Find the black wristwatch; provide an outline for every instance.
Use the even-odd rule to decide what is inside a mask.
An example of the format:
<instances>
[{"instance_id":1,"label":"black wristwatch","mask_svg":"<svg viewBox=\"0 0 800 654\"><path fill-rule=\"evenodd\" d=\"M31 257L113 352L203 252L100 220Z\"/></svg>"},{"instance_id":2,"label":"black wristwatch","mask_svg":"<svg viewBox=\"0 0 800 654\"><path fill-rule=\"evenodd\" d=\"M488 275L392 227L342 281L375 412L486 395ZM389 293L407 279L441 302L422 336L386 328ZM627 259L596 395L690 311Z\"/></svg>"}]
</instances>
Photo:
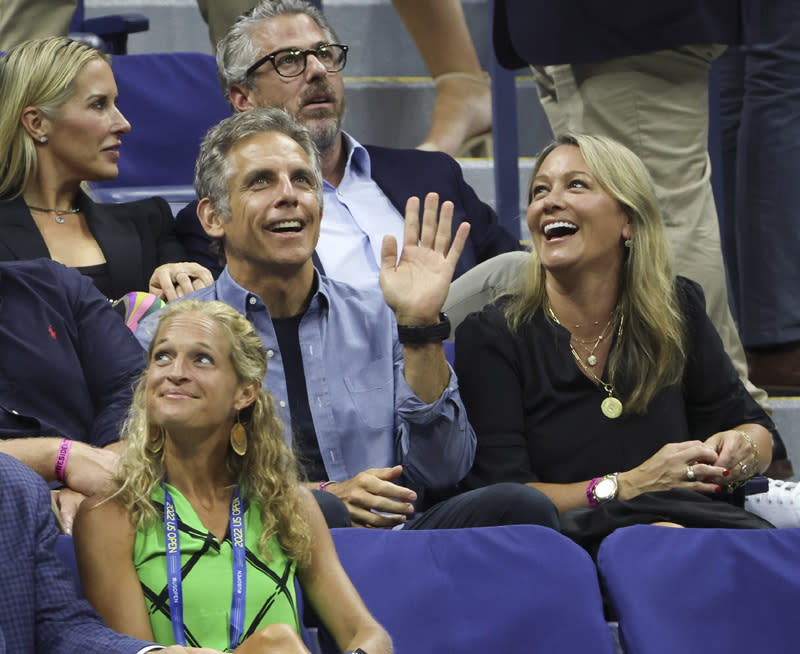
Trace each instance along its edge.
<instances>
[{"instance_id":1,"label":"black wristwatch","mask_svg":"<svg viewBox=\"0 0 800 654\"><path fill-rule=\"evenodd\" d=\"M439 317L439 321L437 324L420 326L397 325L398 339L401 344L408 343L415 343L419 344L433 342L441 342L449 337L451 329L450 321L444 312L440 312Z\"/></svg>"}]
</instances>

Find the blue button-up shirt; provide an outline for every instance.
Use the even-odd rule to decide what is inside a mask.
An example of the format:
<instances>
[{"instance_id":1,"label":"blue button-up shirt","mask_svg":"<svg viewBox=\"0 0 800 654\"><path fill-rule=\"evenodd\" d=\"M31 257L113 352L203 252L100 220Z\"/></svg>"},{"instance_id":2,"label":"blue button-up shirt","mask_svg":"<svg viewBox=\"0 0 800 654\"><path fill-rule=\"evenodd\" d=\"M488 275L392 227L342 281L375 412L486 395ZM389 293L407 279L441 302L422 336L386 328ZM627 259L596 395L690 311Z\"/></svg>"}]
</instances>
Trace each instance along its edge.
<instances>
[{"instance_id":1,"label":"blue button-up shirt","mask_svg":"<svg viewBox=\"0 0 800 654\"><path fill-rule=\"evenodd\" d=\"M327 181L323 181L324 210L320 228L320 237L316 250L326 275L359 287L378 287L378 275L380 270L382 241L385 235L393 235L398 242L398 255L403 244L404 218L372 177L370 157L366 149L350 136L342 133L348 154L343 178L336 188Z\"/></svg>"},{"instance_id":2,"label":"blue button-up shirt","mask_svg":"<svg viewBox=\"0 0 800 654\"><path fill-rule=\"evenodd\" d=\"M427 405L416 396L405 380L402 347L398 342L395 318L378 290L355 288L317 273L318 287L300 323L299 334L310 409L324 465L330 481L344 481L369 468L401 464L405 467L400 483L417 491L454 485L468 472L474 459L476 439L460 397L455 376L451 369L447 387L435 402ZM246 290L234 281L226 267L213 285L185 296L203 301L220 300L241 312L253 324L267 351L268 368L263 387L273 395L285 426L284 439L291 446L291 416L283 363L274 328L267 308L259 296ZM145 349L154 335L158 313L141 322L136 335Z\"/></svg>"}]
</instances>

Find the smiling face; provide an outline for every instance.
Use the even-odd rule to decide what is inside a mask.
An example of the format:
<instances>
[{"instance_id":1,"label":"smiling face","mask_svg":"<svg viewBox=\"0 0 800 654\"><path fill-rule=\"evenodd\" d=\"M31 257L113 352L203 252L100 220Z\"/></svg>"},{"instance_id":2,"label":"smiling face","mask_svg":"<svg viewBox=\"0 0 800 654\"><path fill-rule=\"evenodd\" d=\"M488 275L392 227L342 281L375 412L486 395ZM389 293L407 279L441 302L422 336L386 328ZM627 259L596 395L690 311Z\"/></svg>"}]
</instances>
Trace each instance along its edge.
<instances>
[{"instance_id":1,"label":"smiling face","mask_svg":"<svg viewBox=\"0 0 800 654\"><path fill-rule=\"evenodd\" d=\"M208 199L201 201L198 210L207 232L213 237L224 238L226 259L235 279L252 279L267 271L291 275L302 269L313 267L311 257L319 237L320 225L319 198L310 161L302 147L287 135L277 132L263 132L242 140L231 149L227 158L228 164L233 171L228 181L231 220L225 223L217 216L210 227L203 217L211 211Z\"/></svg>"},{"instance_id":2,"label":"smiling face","mask_svg":"<svg viewBox=\"0 0 800 654\"><path fill-rule=\"evenodd\" d=\"M221 327L210 317L197 313L189 312L176 316L160 328L155 338L147 371L146 392L147 412L149 423L163 427L169 432L201 431L209 434L219 430L226 437L236 412L251 403L258 389L239 382L230 358L230 346Z\"/></svg>"},{"instance_id":3,"label":"smiling face","mask_svg":"<svg viewBox=\"0 0 800 654\"><path fill-rule=\"evenodd\" d=\"M284 109L300 123L307 128L320 151L328 150L339 135L345 108L343 80L341 71L330 73L314 55L308 55L306 69L301 75L289 78L280 76L270 62L266 62L251 74L253 89L234 84L230 90L231 101L238 112L255 107L276 107ZM303 14L290 14L275 17L257 24L253 41L259 48L259 58L276 51L291 48L303 50L311 49L328 42L326 35L310 16Z\"/></svg>"},{"instance_id":4,"label":"smiling face","mask_svg":"<svg viewBox=\"0 0 800 654\"><path fill-rule=\"evenodd\" d=\"M74 179L78 181L97 181L114 179L118 174L121 137L130 131L131 126L116 106L117 88L111 68L102 58L96 58L89 61L75 77L75 92L62 106L57 116L43 119L43 133L48 137L48 143L42 154L51 157L54 168L61 172L62 179Z\"/></svg>"},{"instance_id":5,"label":"smiling face","mask_svg":"<svg viewBox=\"0 0 800 654\"><path fill-rule=\"evenodd\" d=\"M602 187L585 162L578 147L570 145L563 145L554 149L542 163L532 183L531 190L532 199L527 212L527 220L534 246L545 269L549 273L597 270L606 273L618 274L624 255L624 240L630 238L631 228L628 219L619 202Z\"/></svg>"}]
</instances>

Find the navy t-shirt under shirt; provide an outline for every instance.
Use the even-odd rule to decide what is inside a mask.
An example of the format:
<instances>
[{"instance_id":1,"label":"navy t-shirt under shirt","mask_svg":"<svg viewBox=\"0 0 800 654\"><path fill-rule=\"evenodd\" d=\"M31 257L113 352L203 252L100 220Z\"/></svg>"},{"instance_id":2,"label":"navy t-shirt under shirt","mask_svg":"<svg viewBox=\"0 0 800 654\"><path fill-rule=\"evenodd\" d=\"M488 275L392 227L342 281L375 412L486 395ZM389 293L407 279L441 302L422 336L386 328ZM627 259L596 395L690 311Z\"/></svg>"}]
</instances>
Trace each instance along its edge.
<instances>
[{"instance_id":1,"label":"navy t-shirt under shirt","mask_svg":"<svg viewBox=\"0 0 800 654\"><path fill-rule=\"evenodd\" d=\"M308 394L299 339L299 326L303 314L287 318L272 319L283 362L290 408L294 449L299 463L309 481L322 481L328 479L320 451L308 400Z\"/></svg>"}]
</instances>

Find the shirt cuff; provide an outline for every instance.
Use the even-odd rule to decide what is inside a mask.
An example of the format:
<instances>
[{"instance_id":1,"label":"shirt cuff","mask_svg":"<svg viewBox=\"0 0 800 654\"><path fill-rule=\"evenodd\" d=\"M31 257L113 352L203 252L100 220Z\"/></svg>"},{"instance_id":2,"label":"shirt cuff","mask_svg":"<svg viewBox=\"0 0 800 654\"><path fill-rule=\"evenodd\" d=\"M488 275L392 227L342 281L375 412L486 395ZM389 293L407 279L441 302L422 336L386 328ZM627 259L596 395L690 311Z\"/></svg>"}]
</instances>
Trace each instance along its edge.
<instances>
[{"instance_id":1,"label":"shirt cuff","mask_svg":"<svg viewBox=\"0 0 800 654\"><path fill-rule=\"evenodd\" d=\"M426 422L442 415L443 409L454 395L458 393L458 383L452 368L448 362L449 376L447 385L439 397L433 403L428 404L419 399L409 385L404 375L404 367L401 367L400 373L396 378L396 394L395 401L398 412L403 416L411 419L415 422Z\"/></svg>"}]
</instances>

